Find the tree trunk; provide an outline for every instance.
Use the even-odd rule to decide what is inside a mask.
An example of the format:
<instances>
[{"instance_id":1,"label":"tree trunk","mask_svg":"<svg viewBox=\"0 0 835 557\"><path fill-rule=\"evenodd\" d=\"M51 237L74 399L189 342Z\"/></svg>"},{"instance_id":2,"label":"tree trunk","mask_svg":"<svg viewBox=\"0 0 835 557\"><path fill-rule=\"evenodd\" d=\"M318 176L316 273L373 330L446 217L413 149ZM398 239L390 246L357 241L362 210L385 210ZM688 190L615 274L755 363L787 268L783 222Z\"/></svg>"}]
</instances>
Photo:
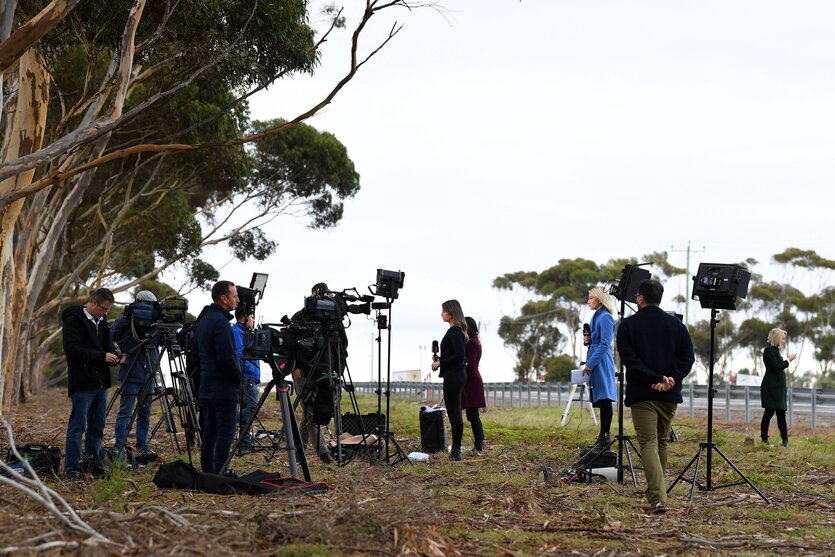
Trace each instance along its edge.
<instances>
[{"instance_id":1,"label":"tree trunk","mask_svg":"<svg viewBox=\"0 0 835 557\"><path fill-rule=\"evenodd\" d=\"M4 150L4 160L12 160L40 149L43 143L49 96L49 77L41 61L31 48L20 59L18 74L19 85L14 111L7 121ZM9 408L14 386L20 384L15 375L14 355L18 338L13 329L5 327L15 310L20 308L25 301L21 299L16 288L5 289L0 299L0 315L4 316L0 324L0 390L0 408L4 411ZM25 200L20 199L0 210L0 283L7 285L17 285L13 255L13 241L15 225ZM0 182L0 195L12 192L30 183L34 175L34 169Z\"/></svg>"}]
</instances>

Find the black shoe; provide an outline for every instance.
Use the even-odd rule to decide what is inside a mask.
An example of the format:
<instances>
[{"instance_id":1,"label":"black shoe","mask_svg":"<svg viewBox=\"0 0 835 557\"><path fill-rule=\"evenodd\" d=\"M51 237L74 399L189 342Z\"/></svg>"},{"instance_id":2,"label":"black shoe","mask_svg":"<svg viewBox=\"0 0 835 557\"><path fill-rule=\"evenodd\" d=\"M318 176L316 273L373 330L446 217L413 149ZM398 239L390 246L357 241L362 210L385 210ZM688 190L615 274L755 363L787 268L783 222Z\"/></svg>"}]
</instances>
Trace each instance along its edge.
<instances>
[{"instance_id":1,"label":"black shoe","mask_svg":"<svg viewBox=\"0 0 835 557\"><path fill-rule=\"evenodd\" d=\"M479 453L484 452L485 448L484 443L480 443L482 444L475 444L474 449L474 451L479 452Z\"/></svg>"},{"instance_id":2,"label":"black shoe","mask_svg":"<svg viewBox=\"0 0 835 557\"><path fill-rule=\"evenodd\" d=\"M71 470L66 472L66 476L67 480L76 481L83 481L85 478L85 474L78 470Z\"/></svg>"},{"instance_id":3,"label":"black shoe","mask_svg":"<svg viewBox=\"0 0 835 557\"><path fill-rule=\"evenodd\" d=\"M650 506L653 514L663 514L667 512L667 507L666 503L662 502L658 502Z\"/></svg>"},{"instance_id":4,"label":"black shoe","mask_svg":"<svg viewBox=\"0 0 835 557\"><path fill-rule=\"evenodd\" d=\"M142 465L146 465L150 463L158 460L158 455L152 450L149 449L140 453L135 457L138 464Z\"/></svg>"},{"instance_id":5,"label":"black shoe","mask_svg":"<svg viewBox=\"0 0 835 557\"><path fill-rule=\"evenodd\" d=\"M319 454L319 457L324 464L329 465L335 463L334 459L329 452L326 452Z\"/></svg>"},{"instance_id":6,"label":"black shoe","mask_svg":"<svg viewBox=\"0 0 835 557\"><path fill-rule=\"evenodd\" d=\"M786 439L782 441L782 447L784 448L788 448L789 446L789 441Z\"/></svg>"},{"instance_id":7,"label":"black shoe","mask_svg":"<svg viewBox=\"0 0 835 557\"><path fill-rule=\"evenodd\" d=\"M452 448L449 455L449 460L452 461L461 461L462 459L461 447L460 446L458 447L452 447Z\"/></svg>"}]
</instances>

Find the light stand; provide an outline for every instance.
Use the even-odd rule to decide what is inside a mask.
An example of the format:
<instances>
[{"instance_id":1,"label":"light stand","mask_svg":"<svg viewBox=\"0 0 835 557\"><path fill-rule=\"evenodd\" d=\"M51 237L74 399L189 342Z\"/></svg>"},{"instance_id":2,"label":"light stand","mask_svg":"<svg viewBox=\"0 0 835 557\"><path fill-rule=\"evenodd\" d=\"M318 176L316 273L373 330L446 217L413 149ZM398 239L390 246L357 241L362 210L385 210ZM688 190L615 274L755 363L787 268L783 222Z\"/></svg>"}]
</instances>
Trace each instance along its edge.
<instances>
[{"instance_id":1,"label":"light stand","mask_svg":"<svg viewBox=\"0 0 835 557\"><path fill-rule=\"evenodd\" d=\"M693 277L694 283L693 298L700 300L703 308L711 308L710 325L710 341L709 360L707 441L700 443L699 450L667 490L668 494L679 481L685 481L691 484L689 499L692 501L696 487L704 491L711 491L724 487L729 487L746 483L768 504L769 500L713 442L713 401L716 391L713 378L714 366L715 336L717 309L735 309L735 297L746 297L750 273L736 265L708 264L702 263L699 268L698 274ZM717 452L724 460L743 480L728 484L714 485L712 481L712 451ZM702 484L697 480L703 452L706 452L706 483ZM695 462L695 466L692 480L685 479L684 475Z\"/></svg>"},{"instance_id":2,"label":"light stand","mask_svg":"<svg viewBox=\"0 0 835 557\"><path fill-rule=\"evenodd\" d=\"M624 483L624 471L623 458L625 453L627 459L628 467L632 480L633 487L637 488L637 481L633 463L630 451L630 446L640 459L641 457L640 452L632 441L630 436L624 435L623 422L625 391L625 375L623 362L619 360L618 379L618 434L616 438L618 445L617 470L617 481L620 485ZM625 299L621 299L620 314L621 323L625 315ZM613 440L610 445L615 442Z\"/></svg>"},{"instance_id":3,"label":"light stand","mask_svg":"<svg viewBox=\"0 0 835 557\"><path fill-rule=\"evenodd\" d=\"M387 362L385 395L386 399L386 411L384 420L385 424L382 437L385 441L385 459L387 464L394 465L405 460L411 465L413 464L397 441L390 429L390 394L391 372L391 318L393 301L398 297L398 290L403 287L405 273L398 271L391 271L377 268L375 295L384 297L386 301L375 308L376 304L372 304L373 309L388 309L387 325L378 322L378 417L381 409L380 387L381 389L381 344L380 331L385 328L387 332ZM389 444L394 446L393 452ZM378 315L378 320L384 316Z\"/></svg>"},{"instance_id":4,"label":"light stand","mask_svg":"<svg viewBox=\"0 0 835 557\"><path fill-rule=\"evenodd\" d=\"M691 483L689 499L692 501L696 487L704 491L712 491L724 487L729 487L746 483L768 504L769 499L750 481L718 447L713 441L713 400L716 393L713 382L715 331L717 321L716 316L718 312L711 306L710 333L708 401L707 441L700 443L699 450L670 486L667 491L668 494L679 481L683 481ZM714 450L743 480L727 484L714 485L712 481L712 454ZM706 453L706 481L703 485L697 479L703 451ZM684 478L685 473L695 463L692 480Z\"/></svg>"}]
</instances>

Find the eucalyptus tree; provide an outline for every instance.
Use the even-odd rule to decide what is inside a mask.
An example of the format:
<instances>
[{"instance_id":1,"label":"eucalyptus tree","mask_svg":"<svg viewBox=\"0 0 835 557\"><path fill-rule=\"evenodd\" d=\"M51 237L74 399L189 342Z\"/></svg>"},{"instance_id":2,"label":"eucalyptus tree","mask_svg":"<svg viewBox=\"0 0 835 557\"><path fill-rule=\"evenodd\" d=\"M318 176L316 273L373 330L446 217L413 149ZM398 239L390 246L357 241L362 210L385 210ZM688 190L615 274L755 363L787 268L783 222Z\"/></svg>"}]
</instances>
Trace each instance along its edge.
<instances>
[{"instance_id":1,"label":"eucalyptus tree","mask_svg":"<svg viewBox=\"0 0 835 557\"><path fill-rule=\"evenodd\" d=\"M58 304L82 298L90 287L105 285L125 291L174 261L188 267L196 284L210 280L213 270L199 259L199 250L211 243L232 241L236 248L264 254L275 248L254 223L229 221L228 213L243 199L272 206L272 214L288 200L251 177L259 155L244 145L283 134L329 104L371 57L401 30L396 23L364 54L358 44L372 17L385 9L410 6L407 1L369 2L354 28L345 73L306 110L285 120L257 125L248 123L247 97L286 76L313 72L319 62L319 47L334 29L347 23L338 10L330 9L327 26L319 34L308 23L307 2L298 0L276 2L212 0L170 3L141 0L113 0L109 2L34 1L23 3L6 2L0 10L0 64L9 98L5 99L6 121L0 175L0 279L4 285L0 303L0 384L3 408L38 384L41 366L29 357L53 337L48 326ZM326 194L310 193L308 206L314 226L333 225L339 218L343 195L330 188ZM154 225L137 229L139 221Z\"/></svg>"}]
</instances>

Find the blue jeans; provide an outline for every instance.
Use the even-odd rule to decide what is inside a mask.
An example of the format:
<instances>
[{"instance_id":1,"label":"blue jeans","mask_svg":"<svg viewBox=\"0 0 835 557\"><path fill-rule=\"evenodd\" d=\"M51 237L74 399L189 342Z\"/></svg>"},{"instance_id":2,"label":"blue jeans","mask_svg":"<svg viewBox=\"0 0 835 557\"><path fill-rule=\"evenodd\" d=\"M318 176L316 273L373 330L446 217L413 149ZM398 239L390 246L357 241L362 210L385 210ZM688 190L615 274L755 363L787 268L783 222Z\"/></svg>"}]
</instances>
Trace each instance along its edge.
<instances>
[{"instance_id":1,"label":"blue jeans","mask_svg":"<svg viewBox=\"0 0 835 557\"><path fill-rule=\"evenodd\" d=\"M101 449L106 416L107 402L107 389L78 390L70 395L72 407L68 423L65 444L65 472L69 473L76 469L77 465L81 458L82 434L85 440L84 453L90 455L98 455Z\"/></svg>"},{"instance_id":2,"label":"blue jeans","mask_svg":"<svg viewBox=\"0 0 835 557\"><path fill-rule=\"evenodd\" d=\"M225 463L229 455L236 427L237 400L206 399L201 401L203 412L203 426L201 444L201 468L204 473L218 473Z\"/></svg>"},{"instance_id":3,"label":"blue jeans","mask_svg":"<svg viewBox=\"0 0 835 557\"><path fill-rule=\"evenodd\" d=\"M122 384L120 404L115 423L115 447L120 448L126 445L129 432L129 424L137 401L144 385L138 383L128 382ZM139 453L146 452L148 448L148 437L153 389L149 388L139 407L136 420L136 448Z\"/></svg>"},{"instance_id":4,"label":"blue jeans","mask_svg":"<svg viewBox=\"0 0 835 557\"><path fill-rule=\"evenodd\" d=\"M257 385L258 383L254 381L245 381L242 387L242 394L240 420L241 429L245 426L254 412L259 400L259 393ZM249 431L244 434L243 444L251 444L253 440Z\"/></svg>"}]
</instances>

